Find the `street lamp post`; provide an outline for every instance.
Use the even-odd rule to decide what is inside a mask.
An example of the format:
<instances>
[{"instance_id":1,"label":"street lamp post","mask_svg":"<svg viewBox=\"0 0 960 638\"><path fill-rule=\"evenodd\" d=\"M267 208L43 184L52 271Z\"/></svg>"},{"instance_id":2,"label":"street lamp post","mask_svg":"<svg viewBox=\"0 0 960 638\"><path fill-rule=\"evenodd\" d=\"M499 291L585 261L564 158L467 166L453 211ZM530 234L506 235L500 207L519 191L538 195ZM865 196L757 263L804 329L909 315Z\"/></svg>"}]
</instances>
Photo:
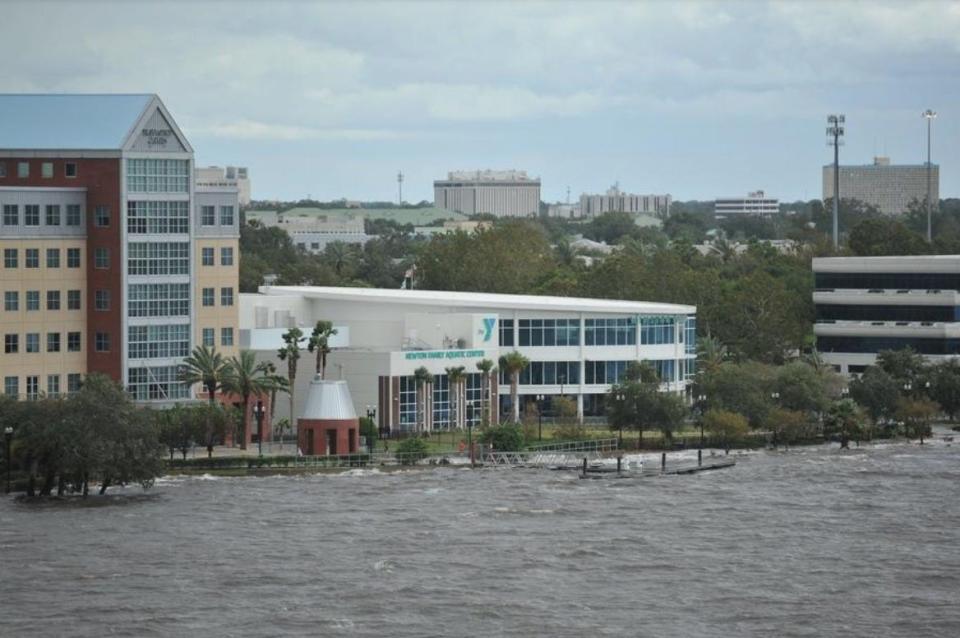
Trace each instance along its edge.
<instances>
[{"instance_id":1,"label":"street lamp post","mask_svg":"<svg viewBox=\"0 0 960 638\"><path fill-rule=\"evenodd\" d=\"M5 449L6 459L6 482L5 493L9 494L11 490L11 446L13 434L13 426L6 426L4 430Z\"/></svg>"},{"instance_id":2,"label":"street lamp post","mask_svg":"<svg viewBox=\"0 0 960 638\"><path fill-rule=\"evenodd\" d=\"M932 120L937 117L937 113L931 109L927 109L921 115L927 120L927 151L926 174L926 195L927 229L927 239L928 243L932 243L932 216L931 173L932 169L931 158L931 128Z\"/></svg>"},{"instance_id":3,"label":"street lamp post","mask_svg":"<svg viewBox=\"0 0 960 638\"><path fill-rule=\"evenodd\" d=\"M839 204L840 198L839 175L839 146L843 144L842 138L845 132L845 117L842 113L838 115L829 115L827 119L828 125L826 132L828 139L828 145L832 145L834 149L834 170L833 209L833 239L834 249L837 249L839 244Z\"/></svg>"},{"instance_id":4,"label":"street lamp post","mask_svg":"<svg viewBox=\"0 0 960 638\"><path fill-rule=\"evenodd\" d=\"M376 414L376 408L367 404L366 409L366 417L372 422L374 421ZM371 439L367 441L367 445L369 453L373 454L374 448L374 443L371 436L367 438Z\"/></svg>"},{"instance_id":5,"label":"street lamp post","mask_svg":"<svg viewBox=\"0 0 960 638\"><path fill-rule=\"evenodd\" d=\"M699 394L697 397L697 402L699 410L700 445L698 451L698 466L702 464L702 451L705 443L704 430L704 419L707 395L703 394Z\"/></svg>"},{"instance_id":6,"label":"street lamp post","mask_svg":"<svg viewBox=\"0 0 960 638\"><path fill-rule=\"evenodd\" d=\"M618 449L623 449L623 424L622 419L623 415L621 413L621 420L619 424L618 431ZM626 396L624 393L620 392L615 395L615 399L617 403L621 405L625 402Z\"/></svg>"},{"instance_id":7,"label":"street lamp post","mask_svg":"<svg viewBox=\"0 0 960 638\"><path fill-rule=\"evenodd\" d=\"M543 394L537 394L536 397L538 412L538 441L542 441L542 424L543 408L544 398L545 398Z\"/></svg>"},{"instance_id":8,"label":"street lamp post","mask_svg":"<svg viewBox=\"0 0 960 638\"><path fill-rule=\"evenodd\" d=\"M262 457L263 419L264 421L265 411L262 401L258 401L254 407L254 415L256 419L258 430L258 455Z\"/></svg>"}]
</instances>

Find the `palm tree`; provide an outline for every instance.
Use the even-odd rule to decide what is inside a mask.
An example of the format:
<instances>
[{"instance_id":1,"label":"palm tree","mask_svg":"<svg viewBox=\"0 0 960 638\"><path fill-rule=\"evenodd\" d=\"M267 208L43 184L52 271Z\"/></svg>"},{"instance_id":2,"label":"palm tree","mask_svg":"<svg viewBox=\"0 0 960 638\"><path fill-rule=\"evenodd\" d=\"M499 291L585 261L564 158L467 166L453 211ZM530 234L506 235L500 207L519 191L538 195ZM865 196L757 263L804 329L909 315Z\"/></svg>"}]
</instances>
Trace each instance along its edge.
<instances>
[{"instance_id":1,"label":"palm tree","mask_svg":"<svg viewBox=\"0 0 960 638\"><path fill-rule=\"evenodd\" d=\"M509 375L510 381L512 416L515 423L520 421L518 394L519 377L521 373L530 363L527 358L517 351L512 351L500 357L500 368Z\"/></svg>"},{"instance_id":2,"label":"palm tree","mask_svg":"<svg viewBox=\"0 0 960 638\"><path fill-rule=\"evenodd\" d=\"M265 362L257 362L255 353L250 350L241 350L238 356L231 357L227 364L226 373L222 382L223 389L232 394L239 395L242 400L242 414L241 419L243 430L241 438L241 449L246 449L248 410L251 396L263 396L280 388L275 377L269 373Z\"/></svg>"},{"instance_id":3,"label":"palm tree","mask_svg":"<svg viewBox=\"0 0 960 638\"><path fill-rule=\"evenodd\" d=\"M179 378L181 382L190 386L201 384L208 395L209 404L211 408L215 407L217 389L221 386L225 375L226 365L222 355L212 347L202 345L196 347L184 361L179 372ZM206 438L208 458L212 458L213 440L212 425L208 415L206 426Z\"/></svg>"},{"instance_id":4,"label":"palm tree","mask_svg":"<svg viewBox=\"0 0 960 638\"><path fill-rule=\"evenodd\" d=\"M325 376L326 358L330 351L329 342L329 337L337 334L337 330L333 328L332 322L322 320L317 322L312 332L308 345L308 349L311 353L316 351L316 371L324 380Z\"/></svg>"},{"instance_id":5,"label":"palm tree","mask_svg":"<svg viewBox=\"0 0 960 638\"><path fill-rule=\"evenodd\" d=\"M426 429L426 398L427 392L426 387L433 379L433 375L428 371L426 367L421 366L414 371L414 375L417 391L417 427L418 431Z\"/></svg>"},{"instance_id":6,"label":"palm tree","mask_svg":"<svg viewBox=\"0 0 960 638\"><path fill-rule=\"evenodd\" d=\"M282 388L279 384L277 387L271 390L270 397L270 420L272 424L274 420L276 398L277 392ZM280 380L285 381L284 379L276 374L277 370L276 366L271 362L266 362L266 370L268 374L278 380L280 384Z\"/></svg>"},{"instance_id":7,"label":"palm tree","mask_svg":"<svg viewBox=\"0 0 960 638\"><path fill-rule=\"evenodd\" d=\"M493 361L488 359L484 359L476 364L477 369L481 372L481 422L486 423L488 419L489 399L488 391L491 379L491 375L495 365Z\"/></svg>"},{"instance_id":8,"label":"palm tree","mask_svg":"<svg viewBox=\"0 0 960 638\"><path fill-rule=\"evenodd\" d=\"M714 371L723 363L727 360L729 354L726 346L716 338L708 335L699 339L697 344L698 354L698 361L701 371L708 373Z\"/></svg>"},{"instance_id":9,"label":"palm tree","mask_svg":"<svg viewBox=\"0 0 960 638\"><path fill-rule=\"evenodd\" d=\"M286 331L282 336L285 345L278 350L278 358L282 361L287 361L287 376L290 410L289 421L291 428L295 422L294 408L295 402L295 385L297 373L297 367L301 349L301 344L304 339L303 333L298 327L293 327Z\"/></svg>"},{"instance_id":10,"label":"palm tree","mask_svg":"<svg viewBox=\"0 0 960 638\"><path fill-rule=\"evenodd\" d=\"M451 429L459 429L460 411L462 390L466 379L465 366L447 367L446 372L448 377L451 402L451 411L452 417L450 420Z\"/></svg>"}]
</instances>

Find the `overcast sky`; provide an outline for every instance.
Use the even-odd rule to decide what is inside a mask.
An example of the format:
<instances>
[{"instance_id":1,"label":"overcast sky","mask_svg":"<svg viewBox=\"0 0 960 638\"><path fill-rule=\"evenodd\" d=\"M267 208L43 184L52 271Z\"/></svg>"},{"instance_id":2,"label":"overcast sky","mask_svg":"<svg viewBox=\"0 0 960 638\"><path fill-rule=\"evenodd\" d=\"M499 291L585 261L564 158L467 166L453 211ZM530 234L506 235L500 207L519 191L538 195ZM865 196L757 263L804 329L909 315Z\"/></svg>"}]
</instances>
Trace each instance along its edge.
<instances>
[{"instance_id":1,"label":"overcast sky","mask_svg":"<svg viewBox=\"0 0 960 638\"><path fill-rule=\"evenodd\" d=\"M960 196L960 2L649 3L423 2L260 3L234 2L25 2L0 5L0 92L154 92L160 95L193 144L198 164L243 165L250 167L254 198L395 199L397 170L405 173L404 200L432 199L432 181L455 169L518 168L543 178L543 199L553 201L604 190L617 180L626 192L671 193L677 199L706 199L761 189L784 200L820 197L820 166L833 159L825 141L825 115L845 112L848 132L841 163L869 163L874 154L888 154L894 163L921 163L926 158L924 108L935 108L933 157L941 166L941 194Z\"/></svg>"}]
</instances>

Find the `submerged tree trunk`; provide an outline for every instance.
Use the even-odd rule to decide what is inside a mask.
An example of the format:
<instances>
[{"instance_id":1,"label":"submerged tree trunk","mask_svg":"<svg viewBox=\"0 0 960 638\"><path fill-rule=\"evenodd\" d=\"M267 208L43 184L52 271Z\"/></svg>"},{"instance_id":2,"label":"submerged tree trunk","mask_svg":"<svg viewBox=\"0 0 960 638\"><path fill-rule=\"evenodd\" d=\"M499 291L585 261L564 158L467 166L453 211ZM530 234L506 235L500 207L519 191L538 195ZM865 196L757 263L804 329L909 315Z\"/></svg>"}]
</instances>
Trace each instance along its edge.
<instances>
[{"instance_id":1,"label":"submerged tree trunk","mask_svg":"<svg viewBox=\"0 0 960 638\"><path fill-rule=\"evenodd\" d=\"M104 495L108 488L111 482L111 481L109 477L105 477L103 481L99 491L99 495Z\"/></svg>"},{"instance_id":2,"label":"submerged tree trunk","mask_svg":"<svg viewBox=\"0 0 960 638\"><path fill-rule=\"evenodd\" d=\"M85 499L89 493L89 477L85 472L82 479L82 495Z\"/></svg>"},{"instance_id":3,"label":"submerged tree trunk","mask_svg":"<svg viewBox=\"0 0 960 638\"><path fill-rule=\"evenodd\" d=\"M62 497L66 489L66 479L62 474L59 478L57 489L57 495Z\"/></svg>"}]
</instances>

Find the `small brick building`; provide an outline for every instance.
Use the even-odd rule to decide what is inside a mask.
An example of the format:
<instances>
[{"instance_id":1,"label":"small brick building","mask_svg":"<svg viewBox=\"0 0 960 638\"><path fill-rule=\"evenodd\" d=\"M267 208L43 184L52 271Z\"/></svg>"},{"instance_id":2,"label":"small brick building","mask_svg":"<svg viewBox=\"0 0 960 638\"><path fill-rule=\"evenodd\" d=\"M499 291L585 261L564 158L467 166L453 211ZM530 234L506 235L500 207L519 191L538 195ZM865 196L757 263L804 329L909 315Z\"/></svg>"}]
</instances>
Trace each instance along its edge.
<instances>
[{"instance_id":1,"label":"small brick building","mask_svg":"<svg viewBox=\"0 0 960 638\"><path fill-rule=\"evenodd\" d=\"M353 454L359 452L359 420L356 414L347 382L340 380L322 380L318 374L310 384L303 415L298 420L298 446L303 455L338 455Z\"/></svg>"}]
</instances>

